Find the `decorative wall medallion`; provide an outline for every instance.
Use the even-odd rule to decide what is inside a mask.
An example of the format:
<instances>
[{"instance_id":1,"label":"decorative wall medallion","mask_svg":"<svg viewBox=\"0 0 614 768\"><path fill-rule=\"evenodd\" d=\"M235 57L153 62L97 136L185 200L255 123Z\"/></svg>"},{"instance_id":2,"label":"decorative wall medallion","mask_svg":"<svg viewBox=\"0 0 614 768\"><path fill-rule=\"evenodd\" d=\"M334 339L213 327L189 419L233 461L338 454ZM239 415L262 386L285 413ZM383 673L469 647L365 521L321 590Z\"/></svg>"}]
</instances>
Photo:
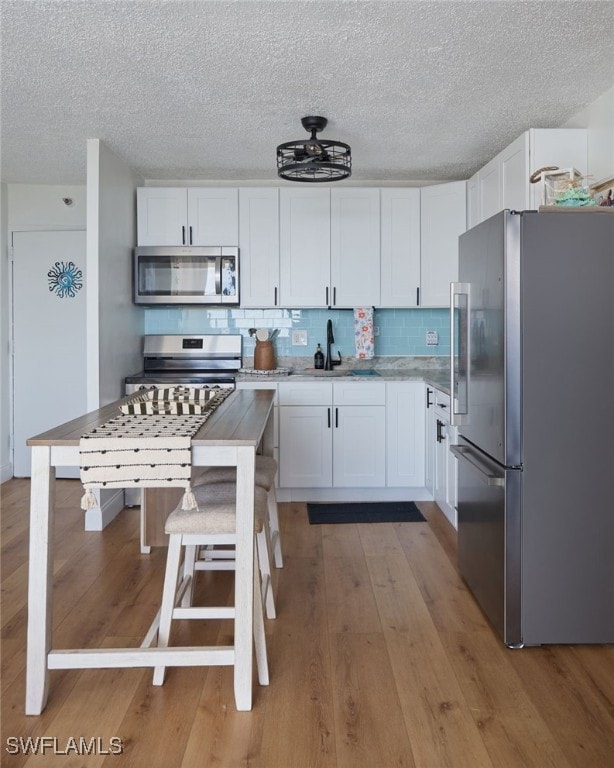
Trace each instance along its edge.
<instances>
[{"instance_id":1,"label":"decorative wall medallion","mask_svg":"<svg viewBox=\"0 0 614 768\"><path fill-rule=\"evenodd\" d=\"M67 262L55 262L54 267L48 271L49 292L55 292L59 298L69 297L74 298L79 290L83 287L83 274L81 270L77 268L73 261Z\"/></svg>"}]
</instances>

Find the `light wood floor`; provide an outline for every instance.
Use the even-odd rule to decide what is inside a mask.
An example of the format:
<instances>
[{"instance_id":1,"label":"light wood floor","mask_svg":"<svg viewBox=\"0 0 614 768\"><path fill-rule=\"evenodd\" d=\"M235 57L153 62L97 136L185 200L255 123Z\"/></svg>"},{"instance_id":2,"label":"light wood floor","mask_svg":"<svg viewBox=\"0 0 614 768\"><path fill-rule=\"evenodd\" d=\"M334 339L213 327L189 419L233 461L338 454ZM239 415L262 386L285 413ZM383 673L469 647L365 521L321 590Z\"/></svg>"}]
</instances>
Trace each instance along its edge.
<instances>
[{"instance_id":1,"label":"light wood floor","mask_svg":"<svg viewBox=\"0 0 614 768\"><path fill-rule=\"evenodd\" d=\"M435 504L420 504L428 523L320 526L309 526L304 503L281 504L285 568L276 573L278 619L267 622L271 686L255 688L254 709L248 713L235 712L232 689L232 668L169 669L163 688L153 688L149 670L53 671L48 707L39 718L23 715L29 481L12 480L2 486L2 766L133 766L140 767L375 768L612 768L614 764L614 646L561 646L508 650L493 633L456 572L454 534ZM138 550L138 511L126 510L102 533L83 532L79 483L60 480L57 497L55 579L55 647L138 645L155 612L161 593L164 550L143 557ZM122 755L9 755L9 737L56 736L58 748L66 750L72 739L99 737L102 750L109 750L111 737L122 738ZM193 644L229 634L230 625L185 622L173 638ZM198 574L220 599L231 597L232 573Z\"/></svg>"}]
</instances>

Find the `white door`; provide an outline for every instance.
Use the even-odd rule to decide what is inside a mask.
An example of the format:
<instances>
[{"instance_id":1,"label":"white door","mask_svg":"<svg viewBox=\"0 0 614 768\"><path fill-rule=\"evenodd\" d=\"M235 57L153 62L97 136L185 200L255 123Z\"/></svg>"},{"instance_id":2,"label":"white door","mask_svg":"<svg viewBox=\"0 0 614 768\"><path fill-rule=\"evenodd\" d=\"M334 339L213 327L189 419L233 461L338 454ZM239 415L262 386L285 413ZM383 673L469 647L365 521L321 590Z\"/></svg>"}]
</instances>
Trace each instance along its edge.
<instances>
[{"instance_id":1,"label":"white door","mask_svg":"<svg viewBox=\"0 0 614 768\"><path fill-rule=\"evenodd\" d=\"M187 188L139 187L137 191L137 241L139 246L190 245L187 223Z\"/></svg>"},{"instance_id":2,"label":"white door","mask_svg":"<svg viewBox=\"0 0 614 768\"><path fill-rule=\"evenodd\" d=\"M419 301L418 292L420 285L420 188L386 188L381 190L381 293L380 306L385 307L416 307Z\"/></svg>"},{"instance_id":3,"label":"white door","mask_svg":"<svg viewBox=\"0 0 614 768\"><path fill-rule=\"evenodd\" d=\"M333 486L338 487L384 487L386 478L386 425L385 406L343 406L334 408L335 429L333 435Z\"/></svg>"},{"instance_id":4,"label":"white door","mask_svg":"<svg viewBox=\"0 0 614 768\"><path fill-rule=\"evenodd\" d=\"M332 303L332 296L330 292L330 189L281 188L280 193L280 246L282 257L280 263L280 305L286 307L317 307L327 306Z\"/></svg>"},{"instance_id":5,"label":"white door","mask_svg":"<svg viewBox=\"0 0 614 768\"><path fill-rule=\"evenodd\" d=\"M378 188L354 188L331 189L331 266L330 270L332 294L330 301L333 306L351 307L375 305L380 304L380 193Z\"/></svg>"},{"instance_id":6,"label":"white door","mask_svg":"<svg viewBox=\"0 0 614 768\"><path fill-rule=\"evenodd\" d=\"M189 244L196 246L237 246L239 242L238 221L238 188L187 188L187 205L189 232Z\"/></svg>"},{"instance_id":7,"label":"white door","mask_svg":"<svg viewBox=\"0 0 614 768\"><path fill-rule=\"evenodd\" d=\"M330 488L332 484L332 408L323 406L289 406L279 408L279 440L280 452L279 485L283 488Z\"/></svg>"},{"instance_id":8,"label":"white door","mask_svg":"<svg viewBox=\"0 0 614 768\"><path fill-rule=\"evenodd\" d=\"M13 446L14 476L30 477L30 448L25 445L27 439L86 413L86 307L85 290L86 232L74 231L13 232L13 301L14 441ZM57 477L78 477L77 467L57 470Z\"/></svg>"},{"instance_id":9,"label":"white door","mask_svg":"<svg viewBox=\"0 0 614 768\"><path fill-rule=\"evenodd\" d=\"M277 188L240 188L239 193L239 243L241 259L240 279L241 291L240 295L241 307L269 308L279 306L279 192Z\"/></svg>"},{"instance_id":10,"label":"white door","mask_svg":"<svg viewBox=\"0 0 614 768\"><path fill-rule=\"evenodd\" d=\"M450 298L450 282L458 281L458 238L466 229L466 181L458 181L421 188L421 280L420 303L421 307L448 307Z\"/></svg>"},{"instance_id":11,"label":"white door","mask_svg":"<svg viewBox=\"0 0 614 768\"><path fill-rule=\"evenodd\" d=\"M502 198L501 167L499 155L493 159L478 172L478 189L480 220L484 221L502 210Z\"/></svg>"},{"instance_id":12,"label":"white door","mask_svg":"<svg viewBox=\"0 0 614 768\"><path fill-rule=\"evenodd\" d=\"M426 420L424 383L419 382L386 382L386 395L387 485L394 487L412 486L421 487L425 484L425 426Z\"/></svg>"}]
</instances>

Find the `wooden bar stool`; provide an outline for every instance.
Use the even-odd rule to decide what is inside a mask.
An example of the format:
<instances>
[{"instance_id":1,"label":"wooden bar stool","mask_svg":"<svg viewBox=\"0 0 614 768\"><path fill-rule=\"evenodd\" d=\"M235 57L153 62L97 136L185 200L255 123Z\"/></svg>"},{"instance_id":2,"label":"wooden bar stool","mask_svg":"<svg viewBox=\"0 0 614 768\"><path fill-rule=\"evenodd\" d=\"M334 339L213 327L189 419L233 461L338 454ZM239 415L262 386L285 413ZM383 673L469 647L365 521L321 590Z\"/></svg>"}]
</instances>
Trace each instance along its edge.
<instances>
[{"instance_id":1,"label":"wooden bar stool","mask_svg":"<svg viewBox=\"0 0 614 768\"><path fill-rule=\"evenodd\" d=\"M259 497L265 496L266 506L256 534L262 598L267 618L272 619L277 618L273 592L271 560L270 537L267 512L269 496L265 489L260 486L256 486ZM235 570L235 546L223 546L219 542L196 547L186 547L183 572L185 576L193 575L195 570ZM212 500L215 504L218 496L236 494L236 482L224 482L220 481L213 483L208 483L198 486L192 485L193 493L200 509L208 509ZM183 598L183 605L191 605L193 579L190 582Z\"/></svg>"},{"instance_id":2,"label":"wooden bar stool","mask_svg":"<svg viewBox=\"0 0 614 768\"><path fill-rule=\"evenodd\" d=\"M199 510L184 511L178 506L167 518L165 530L169 535L169 545L157 636L150 644L168 648L172 619L234 619L236 614L234 606L200 607L192 606L195 552L199 546L236 546L236 483L218 483L213 486L203 487L194 490ZM254 641L259 683L266 686L269 682L264 625L263 602L264 586L261 582L257 538L264 531L267 515L267 494L263 488L255 487L254 514L255 525L254 538L253 610L254 622ZM212 664L234 664L234 648L212 646ZM163 685L166 666L159 666L154 669L153 684ZM186 549L183 564L183 573L180 574L182 548Z\"/></svg>"},{"instance_id":3,"label":"wooden bar stool","mask_svg":"<svg viewBox=\"0 0 614 768\"><path fill-rule=\"evenodd\" d=\"M267 490L268 530L269 546L274 558L275 567L283 568L283 559L281 545L281 539L275 485L275 479L278 469L277 461L272 456L257 455L255 469L255 485ZM236 480L236 467L205 467L194 469L192 484L195 488L202 485L231 482Z\"/></svg>"}]
</instances>

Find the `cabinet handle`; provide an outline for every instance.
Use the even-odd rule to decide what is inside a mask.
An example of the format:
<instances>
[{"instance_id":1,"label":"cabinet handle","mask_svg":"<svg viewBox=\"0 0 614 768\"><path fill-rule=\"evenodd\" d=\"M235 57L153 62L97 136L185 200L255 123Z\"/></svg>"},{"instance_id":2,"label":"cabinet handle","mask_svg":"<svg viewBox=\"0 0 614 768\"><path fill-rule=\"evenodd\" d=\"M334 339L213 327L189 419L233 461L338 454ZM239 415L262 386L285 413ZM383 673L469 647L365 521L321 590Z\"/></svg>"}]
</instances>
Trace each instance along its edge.
<instances>
[{"instance_id":1,"label":"cabinet handle","mask_svg":"<svg viewBox=\"0 0 614 768\"><path fill-rule=\"evenodd\" d=\"M274 291L274 306L277 306L278 300L277 296L278 294L278 290L277 286L275 286Z\"/></svg>"},{"instance_id":2,"label":"cabinet handle","mask_svg":"<svg viewBox=\"0 0 614 768\"><path fill-rule=\"evenodd\" d=\"M333 306L336 306L336 287L337 286L333 287Z\"/></svg>"},{"instance_id":3,"label":"cabinet handle","mask_svg":"<svg viewBox=\"0 0 614 768\"><path fill-rule=\"evenodd\" d=\"M432 391L431 389L427 387L426 392L426 405L427 409L431 407L433 404L430 398Z\"/></svg>"},{"instance_id":4,"label":"cabinet handle","mask_svg":"<svg viewBox=\"0 0 614 768\"><path fill-rule=\"evenodd\" d=\"M193 241L192 226L190 226L189 229L189 244L192 245Z\"/></svg>"},{"instance_id":5,"label":"cabinet handle","mask_svg":"<svg viewBox=\"0 0 614 768\"><path fill-rule=\"evenodd\" d=\"M329 289L330 288L326 287L326 297L325 302L326 306L329 306Z\"/></svg>"},{"instance_id":6,"label":"cabinet handle","mask_svg":"<svg viewBox=\"0 0 614 768\"><path fill-rule=\"evenodd\" d=\"M331 409L329 408L327 408L327 417L328 427L330 430L331 426Z\"/></svg>"},{"instance_id":7,"label":"cabinet handle","mask_svg":"<svg viewBox=\"0 0 614 768\"><path fill-rule=\"evenodd\" d=\"M437 432L436 439L438 443L440 443L445 439L445 435L442 432L442 428L444 427L444 423L438 419L437 420L436 424L437 428Z\"/></svg>"},{"instance_id":8,"label":"cabinet handle","mask_svg":"<svg viewBox=\"0 0 614 768\"><path fill-rule=\"evenodd\" d=\"M186 235L185 226L186 225L182 226L182 244L185 245L186 243Z\"/></svg>"},{"instance_id":9,"label":"cabinet handle","mask_svg":"<svg viewBox=\"0 0 614 768\"><path fill-rule=\"evenodd\" d=\"M337 408L335 408L335 428L338 428L339 424L338 421L339 409Z\"/></svg>"},{"instance_id":10,"label":"cabinet handle","mask_svg":"<svg viewBox=\"0 0 614 768\"><path fill-rule=\"evenodd\" d=\"M416 303L418 307L420 304L420 287L417 287L416 292Z\"/></svg>"}]
</instances>

